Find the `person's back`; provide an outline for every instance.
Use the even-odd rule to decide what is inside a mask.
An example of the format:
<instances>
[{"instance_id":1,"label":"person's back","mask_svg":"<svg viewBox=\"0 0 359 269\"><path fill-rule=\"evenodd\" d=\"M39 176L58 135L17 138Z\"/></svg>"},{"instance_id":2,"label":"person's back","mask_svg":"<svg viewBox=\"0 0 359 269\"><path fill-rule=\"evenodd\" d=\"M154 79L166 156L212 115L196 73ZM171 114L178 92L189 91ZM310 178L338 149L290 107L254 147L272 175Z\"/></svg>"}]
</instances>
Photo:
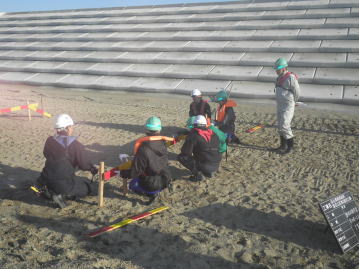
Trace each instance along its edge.
<instances>
[{"instance_id":1,"label":"person's back","mask_svg":"<svg viewBox=\"0 0 359 269\"><path fill-rule=\"evenodd\" d=\"M201 115L194 117L193 129L189 132L181 149L181 153L177 157L178 161L185 167L191 171L193 176L190 179L194 181L198 181L203 179L202 174L207 177L211 178L214 172L218 171L219 166L221 159L221 153L219 152L219 148L220 142L218 137L212 130L207 128L207 123L205 117Z\"/></svg>"},{"instance_id":2,"label":"person's back","mask_svg":"<svg viewBox=\"0 0 359 269\"><path fill-rule=\"evenodd\" d=\"M168 164L168 154L165 142L168 141L174 142L174 138L159 135L162 128L161 120L157 117L150 117L146 122L145 126L146 130L146 136L136 140L134 147L134 158L132 162L131 170L121 171L121 177L126 178L132 178L129 184L129 188L135 193L144 194L150 197L149 204L153 201L158 193L164 189L170 186L172 180Z\"/></svg>"},{"instance_id":3,"label":"person's back","mask_svg":"<svg viewBox=\"0 0 359 269\"><path fill-rule=\"evenodd\" d=\"M140 178L140 185L146 190L150 191L154 191L162 189L166 187L171 179L171 177L168 165L168 154L167 149L163 140L159 140L155 141L147 141L143 143L138 150L134 158L131 172L132 178ZM150 177L158 177L155 179L150 179Z\"/></svg>"},{"instance_id":4,"label":"person's back","mask_svg":"<svg viewBox=\"0 0 359 269\"><path fill-rule=\"evenodd\" d=\"M40 176L37 180L37 184L49 194L45 195L50 198L62 208L66 206L64 200L66 196L74 198L84 197L93 191L92 186L90 181L84 178L75 179L75 172L76 168L86 171L90 171L93 175L97 173L97 169L93 166L88 157L82 144L76 140L76 137L72 136L74 123L70 116L66 114L60 114L55 120L55 126L56 134L50 137L46 140L43 152L46 159L45 164Z\"/></svg>"},{"instance_id":5,"label":"person's back","mask_svg":"<svg viewBox=\"0 0 359 269\"><path fill-rule=\"evenodd\" d=\"M75 137L59 136L52 136L47 139L44 147L45 165L42 171L41 176L48 187L56 193L59 194L66 194L73 188L74 184L75 167L80 166L84 170L91 170L91 164L82 156L84 148L82 144L77 141Z\"/></svg>"},{"instance_id":6,"label":"person's back","mask_svg":"<svg viewBox=\"0 0 359 269\"><path fill-rule=\"evenodd\" d=\"M206 128L201 129L197 128L193 128L186 138L185 142L181 150L181 154L189 155L191 150L193 154L194 159L199 161L200 164L213 165L219 164L221 159L219 151L219 139L217 135L211 130Z\"/></svg>"}]
</instances>

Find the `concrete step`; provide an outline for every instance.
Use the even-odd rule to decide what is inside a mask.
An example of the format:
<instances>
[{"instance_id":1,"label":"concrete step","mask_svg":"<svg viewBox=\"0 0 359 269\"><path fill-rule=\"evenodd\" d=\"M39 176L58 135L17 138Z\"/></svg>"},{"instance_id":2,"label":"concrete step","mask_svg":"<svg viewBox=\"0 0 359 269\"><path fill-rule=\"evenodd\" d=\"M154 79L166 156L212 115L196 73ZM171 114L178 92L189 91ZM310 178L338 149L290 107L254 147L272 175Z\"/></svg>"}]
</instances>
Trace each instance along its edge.
<instances>
[{"instance_id":1,"label":"concrete step","mask_svg":"<svg viewBox=\"0 0 359 269\"><path fill-rule=\"evenodd\" d=\"M243 22L254 20L277 20L280 18L283 22L298 19L315 19L336 18L339 20L342 18L348 18L359 15L359 11L354 13L350 8L334 8L330 9L307 9L287 10L271 11L255 12L251 11L245 12L239 12L235 10L223 13L204 13L184 15L179 14L152 16L147 15L137 16L102 17L88 18L79 18L75 16L64 19L58 19L16 20L12 19L6 20L0 20L0 27L5 27L9 28L14 27L27 27L50 26L75 25L112 25L120 27L121 24L135 24L158 23L166 23L170 24L177 23L199 23L204 22L215 25L222 23L228 22L227 25L229 26L238 21Z\"/></svg>"},{"instance_id":2,"label":"concrete step","mask_svg":"<svg viewBox=\"0 0 359 269\"><path fill-rule=\"evenodd\" d=\"M268 0L248 0L248 1L171 5L45 12L16 13L0 15L0 80L33 84L118 90L185 93L197 87L209 92L217 91L221 88L233 87L233 94L244 97L255 97L273 98L273 85L276 75L272 67L274 61L281 56L287 59L291 70L299 75L303 100L310 100L346 103L358 103L359 68L359 2L355 0L274 1Z\"/></svg>"},{"instance_id":3,"label":"concrete step","mask_svg":"<svg viewBox=\"0 0 359 269\"><path fill-rule=\"evenodd\" d=\"M0 74L0 81L4 82L13 83L18 82L33 85L43 85L61 87L98 89L107 90L122 90L129 91L175 93L189 94L192 89L197 88L202 89L205 95L212 94L223 88L232 88L231 93L232 97L259 98L274 98L274 83L250 81L227 80L186 79L143 77L107 76L100 76L77 74L62 74L40 73L14 72L4 72ZM358 86L328 85L323 85L309 84L301 83L301 96L300 101L329 102L334 103L359 104Z\"/></svg>"},{"instance_id":4,"label":"concrete step","mask_svg":"<svg viewBox=\"0 0 359 269\"><path fill-rule=\"evenodd\" d=\"M226 2L214 4L210 3L191 5L152 6L115 8L107 9L85 10L62 11L44 12L18 13L7 14L4 16L0 17L0 20L32 20L55 19L65 19L74 17L79 18L99 18L108 17L145 16L163 16L188 14L186 15L209 13L213 14L237 11L238 12L265 12L286 10L309 9L327 9L346 8L359 7L359 3L356 0L336 2L332 0L319 0L315 1L291 1L259 3L257 1L253 3L235 2Z\"/></svg>"},{"instance_id":5,"label":"concrete step","mask_svg":"<svg viewBox=\"0 0 359 269\"><path fill-rule=\"evenodd\" d=\"M17 50L27 54L27 51L62 51L66 50L79 51L103 51L126 52L186 52L197 51L220 52L232 53L247 52L272 52L283 53L290 52L294 53L299 52L306 53L333 52L331 53L342 52L359 52L359 42L356 40L327 40L323 41L319 40L290 40L276 41L272 40L254 41L249 41L243 40L241 41L229 41L224 43L216 41L209 41L205 42L197 41L138 41L116 42L109 42L105 41L101 42L48 42L44 41L34 42L0 42L0 51L11 50Z\"/></svg>"},{"instance_id":6,"label":"concrete step","mask_svg":"<svg viewBox=\"0 0 359 269\"><path fill-rule=\"evenodd\" d=\"M254 66L239 65L237 66L219 65L177 64L152 64L110 63L68 62L59 62L41 61L37 62L19 61L5 61L0 64L0 71L7 72L17 72L59 74L71 74L101 76L142 77L181 79L227 80L241 80L250 81L273 82L276 78L276 74L272 67L265 67L260 65ZM316 84L349 85L355 86L359 84L359 69L333 68L303 68L291 67L290 70L298 75L301 83Z\"/></svg>"},{"instance_id":7,"label":"concrete step","mask_svg":"<svg viewBox=\"0 0 359 269\"><path fill-rule=\"evenodd\" d=\"M282 56L288 59L289 66L293 67L304 68L331 67L330 68L359 68L359 53L300 53L280 52L276 53L270 52L245 52L241 53L204 51L200 52L182 52L177 51L173 52L122 52L110 51L87 51L83 50L79 51L40 51L0 50L0 60L6 60L15 64L20 60L26 60L29 64L33 61L56 62L79 62L96 63L100 62L105 63L117 63L158 64L181 64L204 65L248 66L257 66L272 67L275 60Z\"/></svg>"},{"instance_id":8,"label":"concrete step","mask_svg":"<svg viewBox=\"0 0 359 269\"><path fill-rule=\"evenodd\" d=\"M239 19L230 21L229 20L212 22L207 21L193 22L156 23L151 22L145 23L141 23L113 24L109 23L84 25L78 24L63 25L25 26L10 27L6 25L0 26L0 34L37 34L60 33L96 33L100 31L104 33L127 32L146 32L169 31L182 31L186 30L193 31L210 31L233 30L254 30L277 29L296 29L327 28L338 28L359 27L358 15L354 17L334 18L289 19L257 20L251 20L243 21Z\"/></svg>"},{"instance_id":9,"label":"concrete step","mask_svg":"<svg viewBox=\"0 0 359 269\"><path fill-rule=\"evenodd\" d=\"M45 34L35 34L31 35L25 34L0 34L0 40L3 42L33 42L42 41L55 42L66 41L97 42L144 41L230 41L253 40L332 40L345 39L354 40L359 39L359 28L313 28L309 29L277 29L255 30L234 30L212 31L169 31L147 32L114 32L110 33L104 32L90 33L86 32L82 33L60 33L57 35L49 33Z\"/></svg>"}]
</instances>

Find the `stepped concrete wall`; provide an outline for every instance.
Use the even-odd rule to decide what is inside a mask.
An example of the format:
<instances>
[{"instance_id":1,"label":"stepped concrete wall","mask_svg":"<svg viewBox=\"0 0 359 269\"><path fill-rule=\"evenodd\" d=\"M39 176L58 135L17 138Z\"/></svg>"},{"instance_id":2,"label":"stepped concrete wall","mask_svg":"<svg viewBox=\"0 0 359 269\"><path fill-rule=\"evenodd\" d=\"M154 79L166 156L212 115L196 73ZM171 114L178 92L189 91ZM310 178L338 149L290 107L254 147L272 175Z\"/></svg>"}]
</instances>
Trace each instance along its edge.
<instances>
[{"instance_id":1,"label":"stepped concrete wall","mask_svg":"<svg viewBox=\"0 0 359 269\"><path fill-rule=\"evenodd\" d=\"M188 93L197 87L207 94L212 94L222 88L231 89L232 96L255 98L274 98L273 88L276 75L272 67L276 58L285 57L288 61L290 70L298 74L302 92L301 100L350 104L359 104L359 0L270 1L261 0L248 1L117 8L18 13L4 13L0 15L0 81L62 87L75 87L113 90Z\"/></svg>"}]
</instances>

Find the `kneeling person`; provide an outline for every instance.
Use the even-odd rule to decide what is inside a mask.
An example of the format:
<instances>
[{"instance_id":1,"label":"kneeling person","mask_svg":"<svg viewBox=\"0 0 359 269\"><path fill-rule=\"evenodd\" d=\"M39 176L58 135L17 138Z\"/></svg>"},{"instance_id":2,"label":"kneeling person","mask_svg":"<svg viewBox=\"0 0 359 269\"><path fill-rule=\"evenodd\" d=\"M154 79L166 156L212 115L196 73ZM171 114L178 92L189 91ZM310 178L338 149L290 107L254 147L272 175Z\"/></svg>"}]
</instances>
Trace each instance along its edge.
<instances>
[{"instance_id":1,"label":"kneeling person","mask_svg":"<svg viewBox=\"0 0 359 269\"><path fill-rule=\"evenodd\" d=\"M55 125L56 135L47 138L44 148L43 153L46 159L45 166L42 171L40 176L37 180L39 187L47 192L47 196L53 200L60 208L64 208L66 204L64 200L65 196L73 198L80 198L89 195L93 192L91 181L83 178L75 178L75 172L76 168L86 171L91 171L92 175L97 174L97 169L89 160L84 147L73 134L74 123L70 116L66 114L61 114L56 118Z\"/></svg>"},{"instance_id":2,"label":"kneeling person","mask_svg":"<svg viewBox=\"0 0 359 269\"><path fill-rule=\"evenodd\" d=\"M155 198L158 193L170 185L171 181L171 175L168 164L168 151L165 142L168 141L174 142L174 138L159 135L162 128L160 119L156 117L150 117L146 122L145 129L146 127L146 136L139 139L135 142L134 149L134 158L132 162L131 172L127 171L127 177L133 178L132 179L128 187L134 192L144 194L150 197L150 202ZM121 176L126 178L126 171L122 171Z\"/></svg>"},{"instance_id":3,"label":"kneeling person","mask_svg":"<svg viewBox=\"0 0 359 269\"><path fill-rule=\"evenodd\" d=\"M178 156L178 160L181 164L192 172L191 180L195 181L199 181L203 179L203 175L206 177L212 177L214 172L218 170L221 159L221 154L219 151L220 142L218 137L211 129L207 128L207 122L205 117L201 115L195 117L193 124L193 127L187 136L183 146L182 147L181 152Z\"/></svg>"}]
</instances>

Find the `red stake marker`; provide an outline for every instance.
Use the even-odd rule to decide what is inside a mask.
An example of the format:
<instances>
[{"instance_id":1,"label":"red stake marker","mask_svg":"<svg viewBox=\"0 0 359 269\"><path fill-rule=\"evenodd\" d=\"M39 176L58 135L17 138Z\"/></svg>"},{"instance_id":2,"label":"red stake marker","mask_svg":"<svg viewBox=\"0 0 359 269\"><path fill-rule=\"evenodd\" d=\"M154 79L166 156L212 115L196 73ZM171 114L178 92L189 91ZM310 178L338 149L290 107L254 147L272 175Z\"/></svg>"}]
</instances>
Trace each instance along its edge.
<instances>
[{"instance_id":1,"label":"red stake marker","mask_svg":"<svg viewBox=\"0 0 359 269\"><path fill-rule=\"evenodd\" d=\"M163 206L141 214L137 215L121 221L112 225L101 228L93 232L87 234L87 236L91 237L95 237L102 234L106 232L112 231L116 229L120 228L126 225L131 223L149 216L160 212L166 210L170 208L166 206Z\"/></svg>"},{"instance_id":2,"label":"red stake marker","mask_svg":"<svg viewBox=\"0 0 359 269\"><path fill-rule=\"evenodd\" d=\"M246 133L252 133L264 127L264 125L260 125L256 126L247 130L246 129Z\"/></svg>"}]
</instances>

